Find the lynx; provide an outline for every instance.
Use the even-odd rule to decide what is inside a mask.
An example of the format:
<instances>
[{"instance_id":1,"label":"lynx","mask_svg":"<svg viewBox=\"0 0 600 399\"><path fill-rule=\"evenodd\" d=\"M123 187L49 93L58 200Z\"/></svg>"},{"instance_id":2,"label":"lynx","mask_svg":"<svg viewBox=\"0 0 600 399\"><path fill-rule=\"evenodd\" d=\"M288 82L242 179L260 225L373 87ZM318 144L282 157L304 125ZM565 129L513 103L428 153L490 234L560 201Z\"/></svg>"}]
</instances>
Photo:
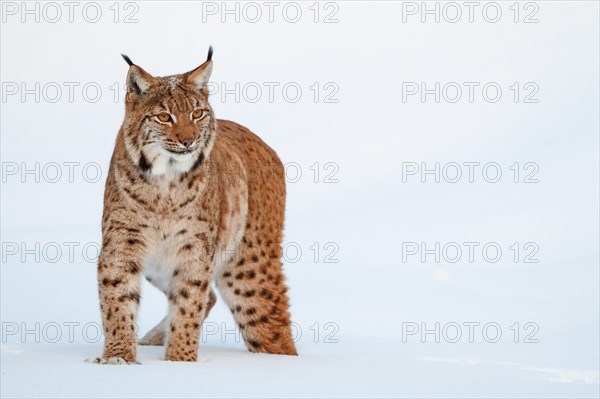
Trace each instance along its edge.
<instances>
[{"instance_id":1,"label":"lynx","mask_svg":"<svg viewBox=\"0 0 600 399\"><path fill-rule=\"evenodd\" d=\"M289 308L281 260L281 246L286 192L283 166L275 152L248 129L233 122L216 119L208 100L208 83L213 67L211 46L206 62L190 72L163 77L154 77L123 55L129 65L124 121L118 133L105 188L102 224L102 247L98 263L98 285L105 340L103 355L90 361L103 364L136 364L137 329L135 323L140 301L142 275L168 297L169 308L167 316L138 343L145 345L165 345L167 361L197 361L201 325L217 299L212 287L214 283L232 313L247 347L252 352L297 355L291 332Z\"/></svg>"}]
</instances>

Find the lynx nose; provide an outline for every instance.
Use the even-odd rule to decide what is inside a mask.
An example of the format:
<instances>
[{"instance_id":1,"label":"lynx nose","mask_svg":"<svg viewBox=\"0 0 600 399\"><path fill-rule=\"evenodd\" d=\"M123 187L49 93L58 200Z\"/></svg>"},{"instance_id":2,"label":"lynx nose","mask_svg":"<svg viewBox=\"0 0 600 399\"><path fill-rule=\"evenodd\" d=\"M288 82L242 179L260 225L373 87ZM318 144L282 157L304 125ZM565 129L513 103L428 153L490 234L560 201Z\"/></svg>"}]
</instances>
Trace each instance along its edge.
<instances>
[{"instance_id":1,"label":"lynx nose","mask_svg":"<svg viewBox=\"0 0 600 399\"><path fill-rule=\"evenodd\" d=\"M187 148L189 148L194 142L195 141L191 138L185 138L180 140L180 142Z\"/></svg>"}]
</instances>

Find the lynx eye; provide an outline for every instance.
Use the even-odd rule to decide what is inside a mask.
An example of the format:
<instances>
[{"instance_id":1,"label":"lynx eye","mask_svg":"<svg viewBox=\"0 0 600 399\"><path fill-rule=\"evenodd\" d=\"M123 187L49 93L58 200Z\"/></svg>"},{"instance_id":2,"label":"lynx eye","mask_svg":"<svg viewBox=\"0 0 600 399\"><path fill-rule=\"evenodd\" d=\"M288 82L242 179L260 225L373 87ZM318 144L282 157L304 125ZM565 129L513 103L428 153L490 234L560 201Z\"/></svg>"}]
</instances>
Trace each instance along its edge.
<instances>
[{"instance_id":1,"label":"lynx eye","mask_svg":"<svg viewBox=\"0 0 600 399\"><path fill-rule=\"evenodd\" d=\"M195 119L202 119L205 115L205 111L200 109L197 109L192 112L192 118Z\"/></svg>"},{"instance_id":2,"label":"lynx eye","mask_svg":"<svg viewBox=\"0 0 600 399\"><path fill-rule=\"evenodd\" d=\"M162 122L167 122L171 121L171 116L169 114L165 113L160 113L162 114L157 115L158 120Z\"/></svg>"}]
</instances>

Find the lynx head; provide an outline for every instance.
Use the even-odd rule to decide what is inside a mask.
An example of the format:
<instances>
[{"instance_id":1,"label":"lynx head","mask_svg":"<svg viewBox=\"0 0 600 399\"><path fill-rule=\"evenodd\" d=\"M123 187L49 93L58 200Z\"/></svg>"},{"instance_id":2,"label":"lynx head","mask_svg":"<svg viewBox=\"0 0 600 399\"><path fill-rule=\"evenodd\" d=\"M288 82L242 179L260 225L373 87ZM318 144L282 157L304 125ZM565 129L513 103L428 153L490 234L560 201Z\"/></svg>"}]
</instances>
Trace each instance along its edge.
<instances>
[{"instance_id":1,"label":"lynx head","mask_svg":"<svg viewBox=\"0 0 600 399\"><path fill-rule=\"evenodd\" d=\"M199 166L208 157L215 139L217 123L213 111L208 102L208 83L212 70L212 48L210 46L207 59L203 64L190 72L163 77L154 77L135 64L126 55L122 56L130 66L127 76L126 112L123 127L126 148L131 158L142 170L154 175L172 175L189 172Z\"/></svg>"}]
</instances>

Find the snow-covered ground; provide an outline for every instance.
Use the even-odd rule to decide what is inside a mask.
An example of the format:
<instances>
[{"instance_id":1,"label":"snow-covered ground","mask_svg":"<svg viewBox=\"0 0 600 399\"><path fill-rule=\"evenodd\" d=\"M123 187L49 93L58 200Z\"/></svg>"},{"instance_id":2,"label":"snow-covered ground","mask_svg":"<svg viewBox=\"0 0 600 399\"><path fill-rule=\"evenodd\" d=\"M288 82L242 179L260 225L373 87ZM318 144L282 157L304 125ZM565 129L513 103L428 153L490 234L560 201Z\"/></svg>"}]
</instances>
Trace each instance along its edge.
<instances>
[{"instance_id":1,"label":"snow-covered ground","mask_svg":"<svg viewBox=\"0 0 600 399\"><path fill-rule=\"evenodd\" d=\"M90 24L74 13L75 22L48 23L49 7L38 24L30 17L21 23L20 9L4 8L0 42L3 95L0 112L2 169L0 302L0 397L600 397L599 198L599 23L597 2L521 2L516 16L513 2L501 2L502 18L497 24L485 21L477 5L473 23L468 22L468 9L462 6L463 20L452 24L449 3L440 3L441 20L421 22L420 2L320 2L317 16L312 2L300 3L303 18L294 24L277 14L287 3L280 3L273 21L248 22L252 8L221 23L221 3L155 2L120 3L118 17L111 2L101 4L102 20ZM119 55L122 51L153 74L164 75L193 68L203 61L208 43L215 45L213 106L220 117L240 122L260 134L288 165L288 198L284 257L299 357L255 355L245 350L227 308L219 300L203 327L199 362L191 364L164 362L162 348L138 347L140 366L118 367L91 365L83 360L101 354L100 317L95 276L104 178L124 108L112 85L123 82L127 68ZM141 336L163 318L167 302L156 289L144 283L138 324ZM433 88L440 82L440 102L431 93L421 102L419 93L402 99L409 89ZM503 91L498 102L486 101L480 89L489 82ZM455 84L464 89L462 99L453 103ZM434 168L439 162L440 180L422 170ZM472 103L468 98L469 82L477 83ZM303 91L298 101L291 101L293 86ZM90 101L97 86L103 91L97 102ZM263 97L254 102L256 85L263 88ZM138 22L122 23L133 11ZM62 87L62 96L54 102L56 86ZM458 166L463 176L452 184ZM523 23L526 17L539 19L537 23ZM271 102L268 87L276 84Z\"/></svg>"},{"instance_id":2,"label":"snow-covered ground","mask_svg":"<svg viewBox=\"0 0 600 399\"><path fill-rule=\"evenodd\" d=\"M2 379L2 397L166 397L310 396L329 397L452 397L456 396L535 397L592 397L598 394L598 373L593 321L578 320L571 315L574 307L585 307L590 298L584 296L568 299L562 292L532 294L531 285L545 286L554 276L540 277L540 271L510 271L473 273L470 269L455 271L446 281L436 278L435 271L407 270L399 266L378 268L376 273L358 278L359 270L339 264L332 266L306 265L289 267L295 331L299 350L299 357L274 356L251 354L245 350L226 307L219 302L205 324L198 364L165 363L162 347L139 347L140 366L122 367L100 366L84 363L84 359L100 354L102 348L98 336L99 323L93 265L74 265L51 268L40 264L2 269L3 310ZM160 320L167 303L154 288L145 284L139 329L144 333ZM540 328L528 343L523 325L530 320ZM497 322L503 333L495 344L485 340L497 340L495 327L483 334L483 324ZM440 323L440 334L422 334L421 322L434 331L436 322ZM515 343L514 323L521 322L520 336ZM471 339L467 325L475 322ZM456 325L460 325L462 336L457 340ZM491 278L495 289L484 288ZM419 332L413 335L413 322L418 324ZM588 287L580 287L581 292L594 287L591 281ZM357 273L356 279L339 277Z\"/></svg>"}]
</instances>

